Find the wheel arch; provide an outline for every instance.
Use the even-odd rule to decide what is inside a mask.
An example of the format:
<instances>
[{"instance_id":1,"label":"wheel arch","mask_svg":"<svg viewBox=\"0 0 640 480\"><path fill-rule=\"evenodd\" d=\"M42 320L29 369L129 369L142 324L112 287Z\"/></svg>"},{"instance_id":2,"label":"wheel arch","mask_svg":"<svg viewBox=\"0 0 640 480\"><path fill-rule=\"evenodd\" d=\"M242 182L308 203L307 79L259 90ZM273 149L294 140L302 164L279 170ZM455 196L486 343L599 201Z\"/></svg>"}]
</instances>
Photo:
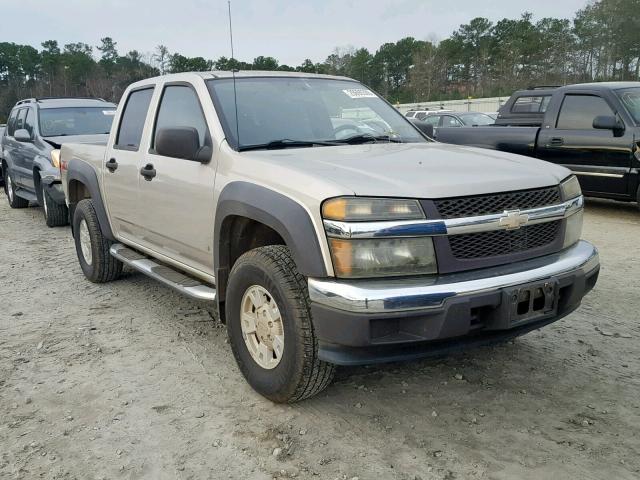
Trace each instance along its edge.
<instances>
[{"instance_id":1,"label":"wheel arch","mask_svg":"<svg viewBox=\"0 0 640 480\"><path fill-rule=\"evenodd\" d=\"M102 198L96 171L91 165L78 160L73 159L68 163L67 170L67 200L69 204L70 216L72 220L76 204L84 199L90 198L93 202L99 224L104 236L110 240L115 241L115 240Z\"/></svg>"},{"instance_id":2,"label":"wheel arch","mask_svg":"<svg viewBox=\"0 0 640 480\"><path fill-rule=\"evenodd\" d=\"M291 250L296 266L302 275L323 277L327 275L321 249L314 226L308 213L299 203L288 197L265 187L246 182L232 182L223 189L219 197L214 225L214 264L219 312L224 312L224 305L229 274L235 260L244 252L257 247L276 244L284 244Z\"/></svg>"}]
</instances>

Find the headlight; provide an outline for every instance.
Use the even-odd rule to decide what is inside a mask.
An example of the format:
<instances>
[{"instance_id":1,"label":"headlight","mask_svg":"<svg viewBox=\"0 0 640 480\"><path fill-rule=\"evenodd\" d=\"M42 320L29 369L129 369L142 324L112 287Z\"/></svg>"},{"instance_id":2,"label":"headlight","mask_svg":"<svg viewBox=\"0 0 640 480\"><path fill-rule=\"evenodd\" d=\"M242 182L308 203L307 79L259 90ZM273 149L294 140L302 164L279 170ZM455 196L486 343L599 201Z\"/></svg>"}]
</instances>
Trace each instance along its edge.
<instances>
[{"instance_id":1,"label":"headlight","mask_svg":"<svg viewBox=\"0 0 640 480\"><path fill-rule=\"evenodd\" d=\"M566 201L581 196L582 194L581 188L578 180L576 176L574 174L560 184L560 188L561 192L562 200Z\"/></svg>"},{"instance_id":2,"label":"headlight","mask_svg":"<svg viewBox=\"0 0 640 480\"><path fill-rule=\"evenodd\" d=\"M60 167L60 150L58 149L53 149L50 154L53 167L58 168Z\"/></svg>"},{"instance_id":3,"label":"headlight","mask_svg":"<svg viewBox=\"0 0 640 480\"><path fill-rule=\"evenodd\" d=\"M437 273L437 268L432 238L427 237L417 238L398 238L350 240L344 239L330 238L329 241L335 272L338 277L361 278L368 277L431 274Z\"/></svg>"},{"instance_id":4,"label":"headlight","mask_svg":"<svg viewBox=\"0 0 640 480\"><path fill-rule=\"evenodd\" d=\"M322 208L323 218L332 220L345 221L370 221L403 220L421 219L425 218L421 207L417 200L392 199L382 198L341 197L328 200L324 203Z\"/></svg>"},{"instance_id":5,"label":"headlight","mask_svg":"<svg viewBox=\"0 0 640 480\"><path fill-rule=\"evenodd\" d=\"M358 278L428 274L438 273L432 237L359 238L354 239L329 236L329 245L336 276L344 278ZM426 219L418 200L404 199L342 197L328 200L322 206L323 219L343 222L388 222Z\"/></svg>"},{"instance_id":6,"label":"headlight","mask_svg":"<svg viewBox=\"0 0 640 480\"><path fill-rule=\"evenodd\" d=\"M583 210L581 209L566 219L566 223L565 236L564 240L563 249L573 245L579 241L581 237L583 224Z\"/></svg>"}]
</instances>

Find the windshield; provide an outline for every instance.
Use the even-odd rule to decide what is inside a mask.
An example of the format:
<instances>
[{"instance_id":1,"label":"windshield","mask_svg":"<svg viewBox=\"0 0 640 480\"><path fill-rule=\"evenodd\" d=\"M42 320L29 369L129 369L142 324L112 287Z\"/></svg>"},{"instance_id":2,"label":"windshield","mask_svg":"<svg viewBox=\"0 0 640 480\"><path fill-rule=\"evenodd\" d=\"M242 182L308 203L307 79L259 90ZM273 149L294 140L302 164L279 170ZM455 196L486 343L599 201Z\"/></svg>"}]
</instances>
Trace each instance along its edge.
<instances>
[{"instance_id":1,"label":"windshield","mask_svg":"<svg viewBox=\"0 0 640 480\"><path fill-rule=\"evenodd\" d=\"M617 90L616 93L627 110L632 117L637 126L640 124L640 87L628 88L630 89Z\"/></svg>"},{"instance_id":2,"label":"windshield","mask_svg":"<svg viewBox=\"0 0 640 480\"><path fill-rule=\"evenodd\" d=\"M490 116L483 113L473 113L471 114L463 114L459 115L459 116L463 123L467 126L486 125L490 125L496 123Z\"/></svg>"},{"instance_id":3,"label":"windshield","mask_svg":"<svg viewBox=\"0 0 640 480\"><path fill-rule=\"evenodd\" d=\"M233 78L208 80L208 87L220 116L227 139L231 145L240 150L253 147L276 148L327 146L343 144L356 139L360 142L369 141L422 142L427 141L398 111L358 82L319 78L262 77L258 78L237 78L235 97ZM238 125L236 129L236 109L233 98L237 98Z\"/></svg>"},{"instance_id":4,"label":"windshield","mask_svg":"<svg viewBox=\"0 0 640 480\"><path fill-rule=\"evenodd\" d=\"M109 134L115 113L115 107L69 107L67 108L54 108L40 109L40 116L39 123L41 136L46 137L101 134Z\"/></svg>"}]
</instances>

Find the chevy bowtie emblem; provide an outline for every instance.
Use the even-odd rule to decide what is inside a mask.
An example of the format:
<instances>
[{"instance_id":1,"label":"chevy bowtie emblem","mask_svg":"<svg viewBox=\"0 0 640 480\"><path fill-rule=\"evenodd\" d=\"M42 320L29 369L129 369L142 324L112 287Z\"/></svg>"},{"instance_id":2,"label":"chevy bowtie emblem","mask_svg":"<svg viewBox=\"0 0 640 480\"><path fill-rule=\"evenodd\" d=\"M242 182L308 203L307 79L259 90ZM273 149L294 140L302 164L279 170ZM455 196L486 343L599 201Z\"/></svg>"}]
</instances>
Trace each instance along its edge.
<instances>
[{"instance_id":1,"label":"chevy bowtie emblem","mask_svg":"<svg viewBox=\"0 0 640 480\"><path fill-rule=\"evenodd\" d=\"M518 229L523 226L527 224L529 220L529 216L526 214L521 214L519 210L507 210L499 220L500 226L501 226L508 230Z\"/></svg>"}]
</instances>

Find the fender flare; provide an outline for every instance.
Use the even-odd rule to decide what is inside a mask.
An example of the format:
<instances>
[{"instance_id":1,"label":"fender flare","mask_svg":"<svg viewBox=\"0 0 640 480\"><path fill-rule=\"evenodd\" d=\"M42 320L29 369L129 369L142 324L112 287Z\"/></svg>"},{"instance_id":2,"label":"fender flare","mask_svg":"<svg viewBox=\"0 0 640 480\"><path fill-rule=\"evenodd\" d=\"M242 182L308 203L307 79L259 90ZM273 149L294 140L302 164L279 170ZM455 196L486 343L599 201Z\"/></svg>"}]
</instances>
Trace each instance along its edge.
<instances>
[{"instance_id":1,"label":"fender flare","mask_svg":"<svg viewBox=\"0 0 640 480\"><path fill-rule=\"evenodd\" d=\"M74 159L68 162L66 184L68 195L70 196L70 185L73 180L78 181L85 185L91 196L101 230L104 236L113 241L117 241L113 234L103 201L96 171L92 166L84 162ZM70 197L68 199L71 208L72 204ZM75 207L75 202L72 203Z\"/></svg>"},{"instance_id":2,"label":"fender flare","mask_svg":"<svg viewBox=\"0 0 640 480\"><path fill-rule=\"evenodd\" d=\"M242 216L259 222L271 228L279 234L291 251L298 270L303 276L326 277L327 273L320 245L315 228L307 211L298 203L291 198L262 186L242 181L237 181L226 185L220 194L217 206L214 227L214 266L216 274L216 281L226 282L226 276L219 270L230 269L232 265L225 265L226 259L221 257L221 232L224 220L231 216ZM222 291L226 290L224 285L220 285Z\"/></svg>"}]
</instances>

